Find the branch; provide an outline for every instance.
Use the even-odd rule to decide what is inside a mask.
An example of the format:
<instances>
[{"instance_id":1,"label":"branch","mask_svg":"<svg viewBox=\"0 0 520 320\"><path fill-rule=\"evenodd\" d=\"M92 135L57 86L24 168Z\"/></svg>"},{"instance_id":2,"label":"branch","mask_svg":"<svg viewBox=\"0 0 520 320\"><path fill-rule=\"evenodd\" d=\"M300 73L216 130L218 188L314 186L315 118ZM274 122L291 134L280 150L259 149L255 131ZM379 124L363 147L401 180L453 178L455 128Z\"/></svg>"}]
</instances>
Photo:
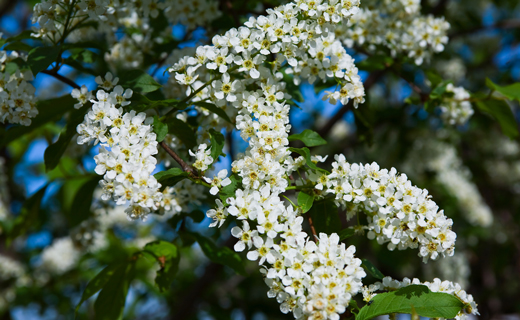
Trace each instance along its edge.
<instances>
[{"instance_id":1,"label":"branch","mask_svg":"<svg viewBox=\"0 0 520 320\"><path fill-rule=\"evenodd\" d=\"M188 172L192 177L197 178L198 176L196 169L189 165L181 158L163 141L158 144L181 166L181 167L183 171Z\"/></svg>"},{"instance_id":2,"label":"branch","mask_svg":"<svg viewBox=\"0 0 520 320\"><path fill-rule=\"evenodd\" d=\"M311 230L311 231L316 241L318 238L318 236L316 231L311 217L309 213L307 211L306 216L307 217Z\"/></svg>"},{"instance_id":3,"label":"branch","mask_svg":"<svg viewBox=\"0 0 520 320\"><path fill-rule=\"evenodd\" d=\"M353 104L353 100L350 100L347 104L342 107L334 116L330 118L324 126L317 131L322 137L326 137L329 133L332 128L338 121L342 119L345 114L351 109ZM370 74L364 84L365 92L366 92L381 78L385 72L385 69L380 71L376 71Z\"/></svg>"},{"instance_id":4,"label":"branch","mask_svg":"<svg viewBox=\"0 0 520 320\"><path fill-rule=\"evenodd\" d=\"M76 89L81 89L81 87L72 80L61 75L54 71L46 70L40 71L40 73L46 74L52 76L57 79L66 84Z\"/></svg>"}]
</instances>

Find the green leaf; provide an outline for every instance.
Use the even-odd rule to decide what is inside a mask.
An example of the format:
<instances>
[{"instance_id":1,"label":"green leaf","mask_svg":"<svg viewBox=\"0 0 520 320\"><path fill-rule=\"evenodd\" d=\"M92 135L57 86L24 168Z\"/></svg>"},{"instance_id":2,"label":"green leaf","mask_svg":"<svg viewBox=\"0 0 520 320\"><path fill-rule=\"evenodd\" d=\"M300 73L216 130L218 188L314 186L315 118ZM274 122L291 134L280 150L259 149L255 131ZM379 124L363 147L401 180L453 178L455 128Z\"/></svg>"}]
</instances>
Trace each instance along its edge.
<instances>
[{"instance_id":1,"label":"green leaf","mask_svg":"<svg viewBox=\"0 0 520 320\"><path fill-rule=\"evenodd\" d=\"M111 275L105 283L94 304L95 319L104 320L111 320L122 319L126 298L131 280L133 279L134 263L126 263L119 266Z\"/></svg>"},{"instance_id":2,"label":"green leaf","mask_svg":"<svg viewBox=\"0 0 520 320\"><path fill-rule=\"evenodd\" d=\"M79 225L83 221L89 218L91 214L91 207L93 196L94 191L99 185L99 181L101 178L101 176L96 176L81 186L75 196L71 206L71 213L69 219L69 227L73 227Z\"/></svg>"},{"instance_id":3,"label":"green leaf","mask_svg":"<svg viewBox=\"0 0 520 320\"><path fill-rule=\"evenodd\" d=\"M366 259L362 259L362 266L368 273L369 274L375 278L378 279L382 280L384 277L384 276L370 261Z\"/></svg>"},{"instance_id":4,"label":"green leaf","mask_svg":"<svg viewBox=\"0 0 520 320\"><path fill-rule=\"evenodd\" d=\"M223 134L214 130L215 129L211 129L209 130L211 145L211 156L213 159L213 163L217 162L219 157L222 153L223 148L225 144L225 138Z\"/></svg>"},{"instance_id":5,"label":"green leaf","mask_svg":"<svg viewBox=\"0 0 520 320\"><path fill-rule=\"evenodd\" d=\"M28 52L32 50L33 48L33 47L23 42L19 41L15 41L10 43L3 48L3 50L10 51L24 51Z\"/></svg>"},{"instance_id":6,"label":"green leaf","mask_svg":"<svg viewBox=\"0 0 520 320\"><path fill-rule=\"evenodd\" d=\"M197 139L195 134L188 124L176 118L166 119L167 123L169 132L170 133L178 137L184 144L187 148L191 150L197 147Z\"/></svg>"},{"instance_id":7,"label":"green leaf","mask_svg":"<svg viewBox=\"0 0 520 320\"><path fill-rule=\"evenodd\" d=\"M47 171L53 170L58 164L61 158L65 152L69 144L73 137L77 132L76 127L84 120L84 116L90 106L86 105L81 108L72 112L70 118L64 131L60 135L57 141L46 148L44 155L44 160L45 166Z\"/></svg>"},{"instance_id":8,"label":"green leaf","mask_svg":"<svg viewBox=\"0 0 520 320\"><path fill-rule=\"evenodd\" d=\"M123 71L119 76L121 80L119 84L125 88L130 88L135 91L143 93L152 92L157 90L161 88L162 86L154 80L152 76L141 70L134 69L134 70Z\"/></svg>"},{"instance_id":9,"label":"green leaf","mask_svg":"<svg viewBox=\"0 0 520 320\"><path fill-rule=\"evenodd\" d=\"M430 86L433 88L437 87L443 80L441 76L436 72L432 70L429 70L425 72L425 74L427 78L430 82Z\"/></svg>"},{"instance_id":10,"label":"green leaf","mask_svg":"<svg viewBox=\"0 0 520 320\"><path fill-rule=\"evenodd\" d=\"M35 75L41 71L46 69L53 63L57 60L60 53L60 48L55 46L50 46L46 47L38 47L33 49L29 52L27 62L34 75Z\"/></svg>"},{"instance_id":11,"label":"green leaf","mask_svg":"<svg viewBox=\"0 0 520 320\"><path fill-rule=\"evenodd\" d=\"M355 63L359 70L371 71L382 70L383 70L389 67L393 64L393 59L390 57L386 55L373 55L375 56L370 56L366 59L362 61L358 62Z\"/></svg>"},{"instance_id":12,"label":"green leaf","mask_svg":"<svg viewBox=\"0 0 520 320\"><path fill-rule=\"evenodd\" d=\"M213 104L205 102L194 102L193 104L200 107L204 108L213 113L216 114L223 119L229 123L233 124L233 123L227 114L224 110L218 107Z\"/></svg>"},{"instance_id":13,"label":"green leaf","mask_svg":"<svg viewBox=\"0 0 520 320\"><path fill-rule=\"evenodd\" d=\"M314 195L310 195L304 192L300 192L298 195L297 202L298 200L298 206L301 207L303 213L305 213L309 211L312 207L314 200Z\"/></svg>"},{"instance_id":14,"label":"green leaf","mask_svg":"<svg viewBox=\"0 0 520 320\"><path fill-rule=\"evenodd\" d=\"M338 213L338 208L332 200L321 201L315 202L311 209L308 211L311 217L315 228L318 234L322 232L327 234L338 233L341 231L341 222Z\"/></svg>"},{"instance_id":15,"label":"green leaf","mask_svg":"<svg viewBox=\"0 0 520 320\"><path fill-rule=\"evenodd\" d=\"M13 226L9 233L8 238L9 242L21 235L25 234L31 226L35 226L37 221L38 221L42 199L48 186L46 185L38 191L25 201L23 205L20 213L13 222Z\"/></svg>"},{"instance_id":16,"label":"green leaf","mask_svg":"<svg viewBox=\"0 0 520 320\"><path fill-rule=\"evenodd\" d=\"M367 320L382 315L386 315L392 313L404 313L411 314L413 307L419 316L431 318L454 318L462 309L464 305L460 300L451 294L436 292L431 292L425 285L411 285L395 291L377 294L370 303L364 306L356 317L356 320Z\"/></svg>"},{"instance_id":17,"label":"green leaf","mask_svg":"<svg viewBox=\"0 0 520 320\"><path fill-rule=\"evenodd\" d=\"M179 100L175 99L155 100L150 100L147 96L137 93L133 93L131 100L130 98L131 103L129 108L138 112L143 112L149 109L158 108L166 108L173 107L177 109L181 110L185 109L188 105L184 104L178 104Z\"/></svg>"},{"instance_id":18,"label":"green leaf","mask_svg":"<svg viewBox=\"0 0 520 320\"><path fill-rule=\"evenodd\" d=\"M199 234L195 233L188 233L191 235L196 238L196 239L205 255L212 261L216 263L224 265L229 267L239 274L243 275L247 275L244 266L243 262L240 256L234 251L227 247L218 247L209 239Z\"/></svg>"},{"instance_id":19,"label":"green leaf","mask_svg":"<svg viewBox=\"0 0 520 320\"><path fill-rule=\"evenodd\" d=\"M83 302L87 300L103 288L115 272L122 266L119 262L115 264L111 264L106 267L89 282L83 293L80 301L77 305L75 309L75 314L76 316L79 309Z\"/></svg>"},{"instance_id":20,"label":"green leaf","mask_svg":"<svg viewBox=\"0 0 520 320\"><path fill-rule=\"evenodd\" d=\"M67 95L57 98L39 101L37 104L38 114L32 121L30 126L14 126L6 131L1 143L0 146L4 146L37 128L50 121L56 121L62 117L64 113L70 110L74 110L73 106L76 100L68 94Z\"/></svg>"},{"instance_id":21,"label":"green leaf","mask_svg":"<svg viewBox=\"0 0 520 320\"><path fill-rule=\"evenodd\" d=\"M235 192L238 187L239 182L236 176L235 175L231 175L230 177L231 183L221 189L219 194L220 198L223 203L226 203L227 198L235 196Z\"/></svg>"},{"instance_id":22,"label":"green leaf","mask_svg":"<svg viewBox=\"0 0 520 320\"><path fill-rule=\"evenodd\" d=\"M516 100L520 101L520 82L515 83L507 86L500 86L494 83L488 78L486 78L486 85L491 89L500 93L506 97L510 100Z\"/></svg>"},{"instance_id":23,"label":"green leaf","mask_svg":"<svg viewBox=\"0 0 520 320\"><path fill-rule=\"evenodd\" d=\"M339 235L341 241L346 239L355 235L356 232L355 229L351 228L348 228L341 230L338 235Z\"/></svg>"},{"instance_id":24,"label":"green leaf","mask_svg":"<svg viewBox=\"0 0 520 320\"><path fill-rule=\"evenodd\" d=\"M449 83L450 82L446 81L439 84L439 85L434 88L430 94L430 98L433 99L440 99L446 92L447 86Z\"/></svg>"},{"instance_id":25,"label":"green leaf","mask_svg":"<svg viewBox=\"0 0 520 320\"><path fill-rule=\"evenodd\" d=\"M315 163L311 160L311 157L309 149L305 147L303 148L295 148L291 147L290 146L289 151L298 153L299 154L305 157L306 163L310 168L321 172L328 173L328 171L324 169L317 167Z\"/></svg>"},{"instance_id":26,"label":"green leaf","mask_svg":"<svg viewBox=\"0 0 520 320\"><path fill-rule=\"evenodd\" d=\"M489 99L491 100L478 101L476 104L479 109L484 112L492 116L500 125L503 133L507 136L512 139L517 138L519 135L518 126L515 118L509 106L505 101L501 100Z\"/></svg>"},{"instance_id":27,"label":"green leaf","mask_svg":"<svg viewBox=\"0 0 520 320\"><path fill-rule=\"evenodd\" d=\"M156 173L154 176L157 180L162 186L172 186L181 181L189 176L189 174L181 169L179 168L170 168L170 169Z\"/></svg>"},{"instance_id":28,"label":"green leaf","mask_svg":"<svg viewBox=\"0 0 520 320\"><path fill-rule=\"evenodd\" d=\"M322 138L317 132L307 129L302 132L302 133L289 136L288 139L289 141L300 140L307 146L310 147L316 146L323 145L327 143L327 141Z\"/></svg>"},{"instance_id":29,"label":"green leaf","mask_svg":"<svg viewBox=\"0 0 520 320\"><path fill-rule=\"evenodd\" d=\"M160 121L158 116L154 116L153 129L157 136L157 138L156 136L157 142L162 142L168 133L168 125Z\"/></svg>"},{"instance_id":30,"label":"green leaf","mask_svg":"<svg viewBox=\"0 0 520 320\"><path fill-rule=\"evenodd\" d=\"M161 292L168 290L178 270L178 266L180 259L179 253L177 248L174 244L164 241L158 240L145 245L144 251L149 253L153 255L158 262L161 267L161 269L157 271L155 282Z\"/></svg>"}]
</instances>

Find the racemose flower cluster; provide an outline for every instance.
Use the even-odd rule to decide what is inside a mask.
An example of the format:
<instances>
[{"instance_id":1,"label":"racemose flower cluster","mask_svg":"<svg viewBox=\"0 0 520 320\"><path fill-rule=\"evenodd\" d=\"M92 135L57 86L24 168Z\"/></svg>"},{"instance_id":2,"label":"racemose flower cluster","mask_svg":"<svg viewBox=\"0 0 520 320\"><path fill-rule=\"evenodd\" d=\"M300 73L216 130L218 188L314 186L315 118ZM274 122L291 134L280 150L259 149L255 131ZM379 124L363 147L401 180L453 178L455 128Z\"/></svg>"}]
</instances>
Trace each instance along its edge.
<instances>
[{"instance_id":1,"label":"racemose flower cluster","mask_svg":"<svg viewBox=\"0 0 520 320\"><path fill-rule=\"evenodd\" d=\"M316 186L317 189L322 189L334 194L337 203L347 209L347 220L357 214L366 213L368 220L368 224L365 228L369 239L377 239L379 244L388 243L388 250L414 248L419 248L419 254L425 262L430 258L435 260L438 256L453 255L456 235L451 229L453 221L445 216L428 194L427 190L413 186L405 174L397 174L396 169L380 169L376 163L361 165L348 163L343 155L336 155L332 173L327 176L323 176Z\"/></svg>"},{"instance_id":2,"label":"racemose flower cluster","mask_svg":"<svg viewBox=\"0 0 520 320\"><path fill-rule=\"evenodd\" d=\"M340 21L344 21L358 9L350 1L332 1L328 3L302 2L297 5L289 4L269 11L266 17L250 18L245 27L231 30L224 35L213 38L214 47L204 46L196 48L194 57L187 56L180 59L169 71L175 75L173 91L178 92L185 88L185 96L196 101L209 102L234 114L227 106L231 105L237 110L236 127L250 147L232 163L232 171L241 178L241 187L224 202L216 199L217 207L206 212L213 221L212 226L221 226L229 216L235 217L239 224L232 229L232 235L238 239L234 249L239 252L247 250L247 259L258 260L270 289L268 295L280 302L282 312L292 312L297 319L337 319L344 311L352 296L360 292L362 278L366 275L359 259L354 257L355 247L342 245L337 234L320 234L317 239L311 239L303 230L303 216L300 210L282 201L280 197L289 185L289 176L305 164L304 157L292 158L288 149L289 107L284 101L290 97L284 92L281 69L293 75L295 83L305 80L312 82L329 78L343 79L342 85L328 97L332 100L346 103L353 98L355 106L363 101L364 92L352 60L335 37L334 30ZM352 179L354 199L341 193L341 203L350 202L370 214L368 231L382 243L389 242L391 248L420 247L420 255L426 260L453 254L455 235L451 230L451 220L446 218L424 190L412 186L405 175L399 175L394 171L380 170L376 165L352 166L357 172L357 177L346 163L335 164L336 171L325 177L328 183ZM275 53L274 63L267 67L265 54ZM199 147L198 162L203 163L205 144ZM358 191L365 179L368 186ZM301 22L296 18L301 16L309 18ZM392 196L396 203L387 205ZM375 217L384 218L385 226ZM323 157L316 157L316 161L324 161ZM369 189L373 194L362 193ZM331 194L335 189L327 189Z\"/></svg>"},{"instance_id":3,"label":"racemose flower cluster","mask_svg":"<svg viewBox=\"0 0 520 320\"><path fill-rule=\"evenodd\" d=\"M33 118L39 113L36 107L35 88L29 81L33 81L33 73L29 70L22 71L18 68L11 70L6 69L7 64L13 60L19 58L26 61L26 56L20 55L15 52L8 53L2 50L0 53L0 123L20 124L26 126L31 125L31 118ZM16 65L14 63L10 65Z\"/></svg>"},{"instance_id":4,"label":"racemose flower cluster","mask_svg":"<svg viewBox=\"0 0 520 320\"><path fill-rule=\"evenodd\" d=\"M442 17L424 16L420 14L421 6L419 0L380 1L372 0L365 0L361 3L365 6L349 20L348 24L339 27L336 32L343 40L344 44L349 47L357 47L362 48L372 54L377 54L383 47L394 57L400 55L405 55L410 58L418 65L429 60L432 54L442 52L448 40L447 33L450 24Z\"/></svg>"},{"instance_id":5,"label":"racemose flower cluster","mask_svg":"<svg viewBox=\"0 0 520 320\"><path fill-rule=\"evenodd\" d=\"M453 94L451 97L444 97L442 102L440 106L442 112L441 116L443 120L451 125L461 125L465 124L474 113L470 100L469 102L470 95L471 94L462 87L456 87L450 83L446 86L446 92Z\"/></svg>"},{"instance_id":6,"label":"racemose flower cluster","mask_svg":"<svg viewBox=\"0 0 520 320\"><path fill-rule=\"evenodd\" d=\"M95 98L91 99L92 109L85 115L84 122L77 126L78 138L78 145L93 141L101 144L100 153L95 156L96 165L95 172L105 178L100 182L103 187L102 200L108 200L114 197L116 204L121 205L129 202L128 213L131 218L143 218L152 210L157 210L163 195L159 190L160 185L152 174L155 169L157 161L153 156L157 151L156 134L152 131L151 118L147 118L145 113L137 113L133 110L124 114L122 107L131 103L127 101L132 95L132 90L128 89L124 90L121 86L117 86L118 79L108 73L104 79L97 77L97 81L103 89L97 90ZM79 104L86 102L84 96L92 96L83 89L74 89L72 95L78 98Z\"/></svg>"}]
</instances>

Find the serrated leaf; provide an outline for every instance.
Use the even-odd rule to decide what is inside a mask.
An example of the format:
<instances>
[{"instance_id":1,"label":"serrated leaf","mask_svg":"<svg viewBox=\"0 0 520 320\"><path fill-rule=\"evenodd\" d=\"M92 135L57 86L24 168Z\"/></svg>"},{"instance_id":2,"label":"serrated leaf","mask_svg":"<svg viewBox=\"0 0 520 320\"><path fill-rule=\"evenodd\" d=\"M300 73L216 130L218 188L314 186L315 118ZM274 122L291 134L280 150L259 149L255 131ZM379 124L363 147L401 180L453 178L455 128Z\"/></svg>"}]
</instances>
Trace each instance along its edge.
<instances>
[{"instance_id":1,"label":"serrated leaf","mask_svg":"<svg viewBox=\"0 0 520 320\"><path fill-rule=\"evenodd\" d=\"M382 280L384 277L384 276L370 261L366 259L362 259L362 266L368 273L369 274L375 278L378 279Z\"/></svg>"},{"instance_id":2,"label":"serrated leaf","mask_svg":"<svg viewBox=\"0 0 520 320\"><path fill-rule=\"evenodd\" d=\"M90 107L86 105L81 108L73 111L65 129L60 135L57 141L46 148L44 155L44 159L45 167L47 172L54 169L58 164L61 158L65 152L69 144L74 136L77 132L76 128L83 120L85 114Z\"/></svg>"},{"instance_id":3,"label":"serrated leaf","mask_svg":"<svg viewBox=\"0 0 520 320\"><path fill-rule=\"evenodd\" d=\"M134 110L137 112L143 112L149 109L156 108L167 108L172 107L181 110L185 109L188 105L184 104L182 105L178 104L179 100L175 99L155 100L150 99L146 96L138 93L134 93L130 99L131 103L128 107L132 110Z\"/></svg>"},{"instance_id":4,"label":"serrated leaf","mask_svg":"<svg viewBox=\"0 0 520 320\"><path fill-rule=\"evenodd\" d=\"M119 266L112 274L106 282L98 296L94 304L95 318L101 320L110 320L121 319L123 315L124 307L130 283L133 278L134 263L126 263Z\"/></svg>"},{"instance_id":5,"label":"serrated leaf","mask_svg":"<svg viewBox=\"0 0 520 320\"><path fill-rule=\"evenodd\" d=\"M1 143L0 146L4 146L37 128L50 121L55 121L62 117L64 113L70 110L74 110L73 107L75 101L69 94L61 97L37 102L38 115L33 119L30 126L14 126L6 131Z\"/></svg>"},{"instance_id":6,"label":"serrated leaf","mask_svg":"<svg viewBox=\"0 0 520 320\"><path fill-rule=\"evenodd\" d=\"M192 149L196 148L197 144L197 139L195 134L188 124L176 118L168 119L167 118L166 122L168 126L169 133L173 134L181 140L188 149Z\"/></svg>"},{"instance_id":7,"label":"serrated leaf","mask_svg":"<svg viewBox=\"0 0 520 320\"><path fill-rule=\"evenodd\" d=\"M341 222L338 213L338 208L332 200L325 200L323 201L319 201L313 204L312 208L308 211L311 217L315 228L318 234L322 232L329 235L333 233L339 233L341 230Z\"/></svg>"},{"instance_id":8,"label":"serrated leaf","mask_svg":"<svg viewBox=\"0 0 520 320\"><path fill-rule=\"evenodd\" d=\"M28 55L27 63L30 68L35 76L38 73L43 70L45 70L53 63L57 60L60 53L60 48L55 46L49 46L47 47L38 47L31 50Z\"/></svg>"},{"instance_id":9,"label":"serrated leaf","mask_svg":"<svg viewBox=\"0 0 520 320\"><path fill-rule=\"evenodd\" d=\"M327 144L327 141L321 137L318 133L309 129L305 129L302 133L289 136L288 139L290 141L299 140L303 142L306 146L310 147L322 145Z\"/></svg>"},{"instance_id":10,"label":"serrated leaf","mask_svg":"<svg viewBox=\"0 0 520 320\"><path fill-rule=\"evenodd\" d=\"M519 136L518 125L509 105L502 100L489 99L491 100L477 101L476 103L477 107L482 111L492 116L500 125L503 133L510 138L513 139L517 138Z\"/></svg>"},{"instance_id":11,"label":"serrated leaf","mask_svg":"<svg viewBox=\"0 0 520 320\"><path fill-rule=\"evenodd\" d=\"M370 303L364 306L356 317L356 320L366 320L374 318L381 315L385 315L393 313L402 313L411 314L413 308L417 314L423 317L434 318L453 318L461 311L464 306L460 300L451 294L436 292L431 292L425 285L411 285L395 291L377 294Z\"/></svg>"},{"instance_id":12,"label":"serrated leaf","mask_svg":"<svg viewBox=\"0 0 520 320\"><path fill-rule=\"evenodd\" d=\"M213 104L205 102L194 102L193 104L200 107L204 108L213 113L216 114L223 119L229 123L233 124L233 123L227 114L224 110L218 107Z\"/></svg>"},{"instance_id":13,"label":"serrated leaf","mask_svg":"<svg viewBox=\"0 0 520 320\"><path fill-rule=\"evenodd\" d=\"M95 177L83 184L79 189L75 196L71 206L71 213L68 219L69 223L69 227L73 227L79 225L82 221L86 220L90 217L91 213L91 207L93 196L94 191L99 185L99 181L101 178L101 176L95 176Z\"/></svg>"},{"instance_id":14,"label":"serrated leaf","mask_svg":"<svg viewBox=\"0 0 520 320\"><path fill-rule=\"evenodd\" d=\"M228 178L230 178L231 182L232 183L222 188L219 193L220 198L223 203L226 203L227 198L235 196L235 192L238 187L239 182L235 175L232 175Z\"/></svg>"},{"instance_id":15,"label":"serrated leaf","mask_svg":"<svg viewBox=\"0 0 520 320\"><path fill-rule=\"evenodd\" d=\"M339 235L341 241L346 239L355 235L356 231L352 228L347 228L342 230L341 230L338 235Z\"/></svg>"},{"instance_id":16,"label":"serrated leaf","mask_svg":"<svg viewBox=\"0 0 520 320\"><path fill-rule=\"evenodd\" d=\"M510 85L504 86L500 86L494 83L488 78L486 78L486 85L491 89L500 93L506 97L510 100L516 100L520 101L520 83L515 83Z\"/></svg>"},{"instance_id":17,"label":"serrated leaf","mask_svg":"<svg viewBox=\"0 0 520 320\"><path fill-rule=\"evenodd\" d=\"M157 136L157 138L156 136L157 142L162 142L168 133L168 125L160 121L158 116L154 116L153 129Z\"/></svg>"},{"instance_id":18,"label":"serrated leaf","mask_svg":"<svg viewBox=\"0 0 520 320\"><path fill-rule=\"evenodd\" d=\"M328 173L329 173L327 170L317 167L315 163L313 162L312 162L310 153L309 149L305 147L303 148L295 148L291 147L290 146L289 151L298 153L299 154L305 157L306 163L310 168L321 172Z\"/></svg>"},{"instance_id":19,"label":"serrated leaf","mask_svg":"<svg viewBox=\"0 0 520 320\"><path fill-rule=\"evenodd\" d=\"M111 264L106 267L91 280L89 282L82 295L81 299L77 305L75 309L76 316L79 309L83 302L84 302L94 295L104 287L110 278L123 264L117 263L115 264Z\"/></svg>"},{"instance_id":20,"label":"serrated leaf","mask_svg":"<svg viewBox=\"0 0 520 320\"><path fill-rule=\"evenodd\" d=\"M217 162L219 157L222 153L225 143L225 138L223 134L214 130L215 129L211 129L209 130L211 145L211 154L210 154L213 159L213 163Z\"/></svg>"},{"instance_id":21,"label":"serrated leaf","mask_svg":"<svg viewBox=\"0 0 520 320\"><path fill-rule=\"evenodd\" d=\"M303 213L305 213L309 211L312 207L314 200L314 195L310 195L304 192L300 192L298 195L297 202L298 200L298 206L301 207Z\"/></svg>"},{"instance_id":22,"label":"serrated leaf","mask_svg":"<svg viewBox=\"0 0 520 320\"><path fill-rule=\"evenodd\" d=\"M130 88L135 91L143 93L152 92L161 88L162 86L154 80L152 76L141 70L133 69L135 70L130 70L124 71L118 76L121 80L120 85L126 88Z\"/></svg>"},{"instance_id":23,"label":"serrated leaf","mask_svg":"<svg viewBox=\"0 0 520 320\"><path fill-rule=\"evenodd\" d=\"M180 259L179 253L177 248L174 244L164 241L159 240L148 243L144 246L144 251L149 253L153 255L161 267L157 272L155 282L161 292L166 291L170 286L173 281L176 274L178 270L178 266Z\"/></svg>"},{"instance_id":24,"label":"serrated leaf","mask_svg":"<svg viewBox=\"0 0 520 320\"><path fill-rule=\"evenodd\" d=\"M218 247L209 239L199 234L195 233L188 233L196 239L205 255L212 261L216 263L222 264L229 267L238 273L242 275L246 275L246 273L243 262L240 256L234 251L227 247Z\"/></svg>"},{"instance_id":25,"label":"serrated leaf","mask_svg":"<svg viewBox=\"0 0 520 320\"><path fill-rule=\"evenodd\" d=\"M179 168L170 168L170 169L156 173L154 176L157 180L162 186L172 186L181 181L189 176L189 174L181 169Z\"/></svg>"}]
</instances>

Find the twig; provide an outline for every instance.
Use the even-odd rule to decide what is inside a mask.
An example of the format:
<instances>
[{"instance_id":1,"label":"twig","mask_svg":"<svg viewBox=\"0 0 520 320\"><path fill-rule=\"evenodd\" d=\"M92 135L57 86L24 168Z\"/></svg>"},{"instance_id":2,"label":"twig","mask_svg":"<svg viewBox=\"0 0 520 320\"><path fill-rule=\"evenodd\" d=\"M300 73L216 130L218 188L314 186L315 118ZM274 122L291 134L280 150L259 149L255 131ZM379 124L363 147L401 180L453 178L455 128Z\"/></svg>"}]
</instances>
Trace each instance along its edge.
<instances>
[{"instance_id":1,"label":"twig","mask_svg":"<svg viewBox=\"0 0 520 320\"><path fill-rule=\"evenodd\" d=\"M54 71L46 70L40 71L40 73L46 74L52 76L57 79L66 84L67 84L72 87L77 89L81 89L81 87L72 80L61 75Z\"/></svg>"},{"instance_id":2,"label":"twig","mask_svg":"<svg viewBox=\"0 0 520 320\"><path fill-rule=\"evenodd\" d=\"M318 240L318 236L317 234L311 217L309 213L307 211L306 216L307 217L311 230L312 233L316 240L317 238Z\"/></svg>"},{"instance_id":3,"label":"twig","mask_svg":"<svg viewBox=\"0 0 520 320\"><path fill-rule=\"evenodd\" d=\"M181 166L181 167L183 171L188 172L192 177L197 178L198 176L197 171L193 167L189 165L185 162L163 141L158 144Z\"/></svg>"}]
</instances>

